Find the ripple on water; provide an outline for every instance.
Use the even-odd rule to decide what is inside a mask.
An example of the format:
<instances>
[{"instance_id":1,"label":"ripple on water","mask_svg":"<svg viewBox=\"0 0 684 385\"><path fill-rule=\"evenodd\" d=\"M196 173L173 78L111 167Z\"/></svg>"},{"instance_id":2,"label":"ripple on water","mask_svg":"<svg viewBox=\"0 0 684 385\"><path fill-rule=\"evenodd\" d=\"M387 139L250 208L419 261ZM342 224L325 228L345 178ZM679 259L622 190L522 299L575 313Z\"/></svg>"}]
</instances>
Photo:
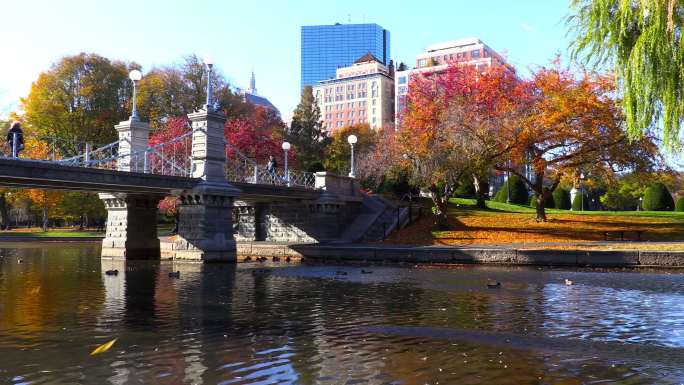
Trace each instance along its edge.
<instances>
[{"instance_id":1,"label":"ripple on water","mask_svg":"<svg viewBox=\"0 0 684 385\"><path fill-rule=\"evenodd\" d=\"M684 294L682 274L637 274L595 270L541 270L525 268L469 267L448 270L373 266L373 274L362 274L360 266L277 266L269 264L220 265L100 262L97 249L90 246L0 250L0 254L14 257L0 260L0 383L109 383L340 384L506 384L573 383L674 384L684 380L682 356L684 326L681 302ZM88 354L98 345L116 337L118 342L107 352L92 357ZM487 289L487 280L503 282L501 289ZM119 269L118 276L105 276L104 270ZM181 271L179 279L169 278L170 271ZM575 281L575 286L564 286L564 277ZM345 271L348 275L336 276L335 271Z\"/></svg>"}]
</instances>

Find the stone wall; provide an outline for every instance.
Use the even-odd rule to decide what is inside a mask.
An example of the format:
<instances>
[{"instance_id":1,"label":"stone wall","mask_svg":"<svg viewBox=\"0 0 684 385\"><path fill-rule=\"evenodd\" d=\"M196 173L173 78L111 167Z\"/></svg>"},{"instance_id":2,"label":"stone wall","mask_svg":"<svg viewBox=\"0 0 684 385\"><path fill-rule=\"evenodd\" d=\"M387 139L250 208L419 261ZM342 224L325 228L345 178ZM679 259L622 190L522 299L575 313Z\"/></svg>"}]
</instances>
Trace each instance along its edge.
<instances>
[{"instance_id":1,"label":"stone wall","mask_svg":"<svg viewBox=\"0 0 684 385\"><path fill-rule=\"evenodd\" d=\"M355 219L359 212L360 204L355 202L333 202L332 201L284 201L252 203L237 201L233 213L236 222L235 235L237 241L256 241L302 243L312 243L332 241L339 238L349 224Z\"/></svg>"}]
</instances>

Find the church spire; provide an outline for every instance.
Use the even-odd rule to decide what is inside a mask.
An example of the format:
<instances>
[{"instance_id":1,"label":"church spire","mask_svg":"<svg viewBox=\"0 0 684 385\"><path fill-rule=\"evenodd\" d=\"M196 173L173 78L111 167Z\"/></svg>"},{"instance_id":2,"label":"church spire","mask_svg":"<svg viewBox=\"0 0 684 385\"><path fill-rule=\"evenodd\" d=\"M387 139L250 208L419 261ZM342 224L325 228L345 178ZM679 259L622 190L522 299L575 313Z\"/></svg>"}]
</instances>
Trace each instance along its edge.
<instances>
[{"instance_id":1,"label":"church spire","mask_svg":"<svg viewBox=\"0 0 684 385\"><path fill-rule=\"evenodd\" d=\"M257 93L255 82L255 75L253 70L252 69L251 75L249 88L248 89L248 93L253 94L251 95L256 95Z\"/></svg>"}]
</instances>

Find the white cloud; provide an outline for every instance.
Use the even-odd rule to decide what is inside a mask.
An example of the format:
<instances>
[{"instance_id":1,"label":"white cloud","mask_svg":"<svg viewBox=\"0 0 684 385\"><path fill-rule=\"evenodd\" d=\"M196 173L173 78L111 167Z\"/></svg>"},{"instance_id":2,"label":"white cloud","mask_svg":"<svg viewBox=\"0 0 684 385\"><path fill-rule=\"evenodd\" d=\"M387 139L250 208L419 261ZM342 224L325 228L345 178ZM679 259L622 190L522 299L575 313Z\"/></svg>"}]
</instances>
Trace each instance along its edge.
<instances>
[{"instance_id":1,"label":"white cloud","mask_svg":"<svg viewBox=\"0 0 684 385\"><path fill-rule=\"evenodd\" d=\"M524 29L528 31L532 31L532 27L528 24L524 22L519 25Z\"/></svg>"}]
</instances>

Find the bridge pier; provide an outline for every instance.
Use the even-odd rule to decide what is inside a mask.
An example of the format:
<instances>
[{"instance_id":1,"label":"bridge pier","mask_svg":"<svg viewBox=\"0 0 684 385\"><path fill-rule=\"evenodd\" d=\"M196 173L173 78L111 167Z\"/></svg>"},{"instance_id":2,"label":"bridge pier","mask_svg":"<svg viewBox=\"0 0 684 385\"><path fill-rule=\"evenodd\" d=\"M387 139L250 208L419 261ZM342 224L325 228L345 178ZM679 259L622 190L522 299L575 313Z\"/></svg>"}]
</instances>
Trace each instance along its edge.
<instances>
[{"instance_id":1,"label":"bridge pier","mask_svg":"<svg viewBox=\"0 0 684 385\"><path fill-rule=\"evenodd\" d=\"M99 194L107 210L106 235L102 242L101 256L118 259L135 260L160 260L160 243L157 232L157 206L162 196L130 194L121 194Z\"/></svg>"},{"instance_id":2,"label":"bridge pier","mask_svg":"<svg viewBox=\"0 0 684 385\"><path fill-rule=\"evenodd\" d=\"M193 190L184 191L180 194L179 221L179 232L173 247L173 259L186 260L235 262L237 249L233 232L232 218L233 200L241 191L227 181L224 131L225 115L209 106L204 109L188 115L192 125L192 177L203 179Z\"/></svg>"}]
</instances>

